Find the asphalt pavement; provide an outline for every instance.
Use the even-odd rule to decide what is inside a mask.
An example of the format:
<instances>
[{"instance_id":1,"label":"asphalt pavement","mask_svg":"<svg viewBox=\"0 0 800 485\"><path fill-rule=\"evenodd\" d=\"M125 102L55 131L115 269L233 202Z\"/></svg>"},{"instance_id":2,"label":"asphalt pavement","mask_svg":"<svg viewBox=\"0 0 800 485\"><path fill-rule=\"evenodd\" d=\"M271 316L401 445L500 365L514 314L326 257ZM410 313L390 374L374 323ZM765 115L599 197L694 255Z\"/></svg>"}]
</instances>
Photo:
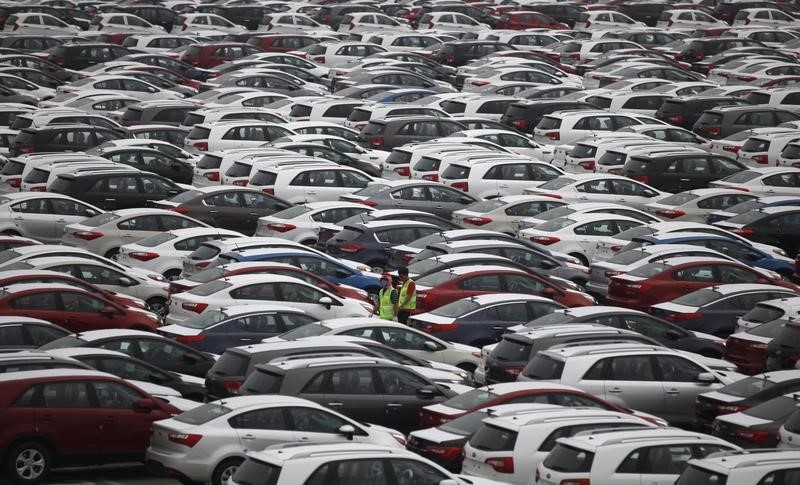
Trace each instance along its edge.
<instances>
[{"instance_id":1,"label":"asphalt pavement","mask_svg":"<svg viewBox=\"0 0 800 485\"><path fill-rule=\"evenodd\" d=\"M178 481L171 479L154 477L146 471L143 465L129 465L125 466L109 466L75 469L66 469L54 473L45 485L181 485ZM0 485L10 485L10 482L0 478Z\"/></svg>"}]
</instances>

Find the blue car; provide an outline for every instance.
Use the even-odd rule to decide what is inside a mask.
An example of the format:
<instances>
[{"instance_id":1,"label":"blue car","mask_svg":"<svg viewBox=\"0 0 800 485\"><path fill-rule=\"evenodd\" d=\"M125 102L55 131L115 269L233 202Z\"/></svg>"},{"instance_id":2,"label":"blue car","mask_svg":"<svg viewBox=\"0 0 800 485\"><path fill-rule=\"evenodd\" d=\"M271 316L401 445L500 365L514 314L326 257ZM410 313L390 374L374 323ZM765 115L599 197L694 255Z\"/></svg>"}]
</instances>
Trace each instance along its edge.
<instances>
[{"instance_id":1,"label":"blue car","mask_svg":"<svg viewBox=\"0 0 800 485\"><path fill-rule=\"evenodd\" d=\"M794 196L772 196L768 197L762 197L745 201L727 208L728 209L713 212L708 217L707 222L710 224L717 222L726 220L732 217L754 210L766 207L787 206L800 206L800 197Z\"/></svg>"},{"instance_id":2,"label":"blue car","mask_svg":"<svg viewBox=\"0 0 800 485\"><path fill-rule=\"evenodd\" d=\"M720 235L697 232L674 232L633 237L632 242L642 245L659 244L687 244L706 247L717 251L750 266L771 270L785 276L791 276L794 272L794 260L761 249L747 242L738 239L730 238Z\"/></svg>"},{"instance_id":3,"label":"blue car","mask_svg":"<svg viewBox=\"0 0 800 485\"><path fill-rule=\"evenodd\" d=\"M369 100L384 104L405 103L409 103L431 95L438 94L437 92L429 89L411 88L403 88L399 89L394 89L372 96Z\"/></svg>"},{"instance_id":4,"label":"blue car","mask_svg":"<svg viewBox=\"0 0 800 485\"><path fill-rule=\"evenodd\" d=\"M371 294L377 294L380 288L380 275L351 268L331 257L313 252L283 248L270 249L258 248L223 253L218 256L221 265L237 262L258 261L280 262L292 265L313 273L333 283L342 284L361 289Z\"/></svg>"}]
</instances>

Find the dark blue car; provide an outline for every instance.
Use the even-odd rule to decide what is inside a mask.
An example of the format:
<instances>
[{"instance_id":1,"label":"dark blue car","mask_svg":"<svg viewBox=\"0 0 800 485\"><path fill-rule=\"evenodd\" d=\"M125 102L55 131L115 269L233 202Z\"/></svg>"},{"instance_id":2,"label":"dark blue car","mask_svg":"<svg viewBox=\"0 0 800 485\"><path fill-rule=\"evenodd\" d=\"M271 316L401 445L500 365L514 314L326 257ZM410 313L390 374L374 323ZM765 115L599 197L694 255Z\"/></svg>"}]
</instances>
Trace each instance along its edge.
<instances>
[{"instance_id":1,"label":"dark blue car","mask_svg":"<svg viewBox=\"0 0 800 485\"><path fill-rule=\"evenodd\" d=\"M356 224L344 226L343 230L329 239L326 244L326 252L333 257L340 257L363 263L372 268L386 269L391 248L395 246L404 245L421 238L442 231L439 227L429 223L410 220L394 220L390 221L373 221L361 224Z\"/></svg>"},{"instance_id":2,"label":"dark blue car","mask_svg":"<svg viewBox=\"0 0 800 485\"><path fill-rule=\"evenodd\" d=\"M788 206L800 206L800 197L794 196L770 196L753 199L736 204L724 210L716 211L709 215L707 221L710 224L728 219L732 217L765 207Z\"/></svg>"}]
</instances>

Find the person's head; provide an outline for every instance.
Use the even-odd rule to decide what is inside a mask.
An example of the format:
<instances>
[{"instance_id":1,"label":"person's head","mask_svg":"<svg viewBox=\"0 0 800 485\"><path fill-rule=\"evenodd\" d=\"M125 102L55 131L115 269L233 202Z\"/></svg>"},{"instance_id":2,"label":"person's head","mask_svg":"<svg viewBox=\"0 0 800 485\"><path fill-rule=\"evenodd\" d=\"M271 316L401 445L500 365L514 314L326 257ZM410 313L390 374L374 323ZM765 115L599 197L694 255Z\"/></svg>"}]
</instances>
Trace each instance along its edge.
<instances>
[{"instance_id":1,"label":"person's head","mask_svg":"<svg viewBox=\"0 0 800 485\"><path fill-rule=\"evenodd\" d=\"M402 282L408 278L409 274L408 268L404 266L401 267L397 270L399 278Z\"/></svg>"},{"instance_id":2,"label":"person's head","mask_svg":"<svg viewBox=\"0 0 800 485\"><path fill-rule=\"evenodd\" d=\"M392 279L391 275L387 273L383 273L380 280L381 287L386 288L390 287L392 284Z\"/></svg>"}]
</instances>

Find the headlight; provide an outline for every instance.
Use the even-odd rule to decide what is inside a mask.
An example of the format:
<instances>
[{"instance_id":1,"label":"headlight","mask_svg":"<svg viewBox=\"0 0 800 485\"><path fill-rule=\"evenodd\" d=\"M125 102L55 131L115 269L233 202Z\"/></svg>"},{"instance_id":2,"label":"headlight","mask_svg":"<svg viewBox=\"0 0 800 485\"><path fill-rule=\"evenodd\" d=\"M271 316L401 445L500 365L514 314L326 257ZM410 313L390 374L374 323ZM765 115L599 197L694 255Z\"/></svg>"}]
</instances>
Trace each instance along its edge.
<instances>
[{"instance_id":1,"label":"headlight","mask_svg":"<svg viewBox=\"0 0 800 485\"><path fill-rule=\"evenodd\" d=\"M162 275L158 274L147 274L148 278L155 280L155 281L164 282L166 281L164 277Z\"/></svg>"},{"instance_id":2,"label":"headlight","mask_svg":"<svg viewBox=\"0 0 800 485\"><path fill-rule=\"evenodd\" d=\"M567 257L569 258L565 258L565 261L572 264L583 266L583 263L576 258L572 257Z\"/></svg>"},{"instance_id":3,"label":"headlight","mask_svg":"<svg viewBox=\"0 0 800 485\"><path fill-rule=\"evenodd\" d=\"M361 305L367 312L372 313L374 308L374 307L368 304L363 302L359 302Z\"/></svg>"},{"instance_id":4,"label":"headlight","mask_svg":"<svg viewBox=\"0 0 800 485\"><path fill-rule=\"evenodd\" d=\"M779 248L775 248L774 250L773 248L773 252L781 256L787 257L787 254L783 249Z\"/></svg>"}]
</instances>

